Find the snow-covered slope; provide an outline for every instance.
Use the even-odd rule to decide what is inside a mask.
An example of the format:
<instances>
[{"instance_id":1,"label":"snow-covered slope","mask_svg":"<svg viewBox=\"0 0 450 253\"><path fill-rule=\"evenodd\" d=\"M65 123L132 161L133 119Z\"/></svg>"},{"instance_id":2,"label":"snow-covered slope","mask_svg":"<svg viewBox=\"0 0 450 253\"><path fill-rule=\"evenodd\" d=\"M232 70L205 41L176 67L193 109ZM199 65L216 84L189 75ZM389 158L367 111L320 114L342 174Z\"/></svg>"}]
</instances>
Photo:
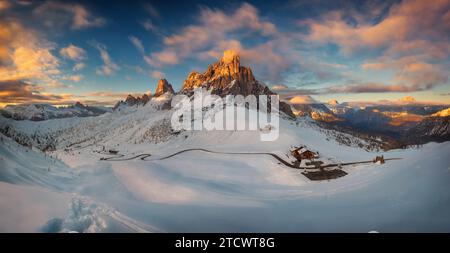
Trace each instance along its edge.
<instances>
[{"instance_id":1,"label":"snow-covered slope","mask_svg":"<svg viewBox=\"0 0 450 253\"><path fill-rule=\"evenodd\" d=\"M21 146L4 135L0 147L0 231L85 232L104 232L108 231L141 232L157 231L178 232L303 232L366 232L374 230L382 232L405 231L450 231L450 160L447 155L450 143L428 144L419 149L397 150L382 153L368 152L356 146L341 145L304 121L280 120L280 137L275 142L260 142L259 131L193 131L171 132L167 127L170 111L160 109L159 105L167 102L162 98L160 102L154 101L140 107L132 107L95 117L56 119L37 122L2 119L0 129L10 128L8 132L12 138L21 137L24 142L37 147L47 138L53 140L55 150L43 153L38 149ZM376 155L403 158L383 164L358 165L343 167L349 175L330 181L310 181L297 170L286 167L270 156L253 154L232 155L191 151L163 160L157 159L186 149L199 148L225 152L271 152L289 159L286 155L291 145L304 145L320 154L328 162L344 162L370 160ZM99 158L109 157L107 150L115 150L127 157L143 154L152 154L144 161L138 158L126 161L106 161Z\"/></svg>"},{"instance_id":2,"label":"snow-covered slope","mask_svg":"<svg viewBox=\"0 0 450 253\"><path fill-rule=\"evenodd\" d=\"M150 232L159 230L145 224L141 224L122 214L115 209L93 199L76 193L80 187L87 190L92 179L97 180L94 176L86 176L78 170L74 170L58 159L56 154L46 154L37 149L22 146L0 133L0 232L111 232L115 231L132 232ZM97 172L92 171L88 174Z\"/></svg>"}]
</instances>

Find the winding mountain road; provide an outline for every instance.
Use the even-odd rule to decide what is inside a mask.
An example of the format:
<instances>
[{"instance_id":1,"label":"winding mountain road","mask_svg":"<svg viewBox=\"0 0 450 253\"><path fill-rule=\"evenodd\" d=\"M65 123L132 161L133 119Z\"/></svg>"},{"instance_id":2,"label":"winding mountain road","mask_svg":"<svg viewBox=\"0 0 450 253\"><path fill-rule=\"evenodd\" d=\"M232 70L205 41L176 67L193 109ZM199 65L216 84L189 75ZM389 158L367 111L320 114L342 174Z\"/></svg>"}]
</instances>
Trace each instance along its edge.
<instances>
[{"instance_id":1,"label":"winding mountain road","mask_svg":"<svg viewBox=\"0 0 450 253\"><path fill-rule=\"evenodd\" d=\"M168 159L178 155L186 152L199 151L209 153L218 154L241 155L267 155L271 156L286 166L295 169L305 169L303 170L312 169L321 169L335 167L339 167L351 165L373 163L373 160L367 161L363 161L343 163L338 163L322 165L319 167L304 167L295 165L290 162L286 161L276 154L268 152L226 152L214 151L202 148L193 148L189 149L185 149L164 157L148 160L147 158L152 156L151 154L145 153L137 155L130 157L126 157L122 154L118 154L111 157L103 157L99 160L108 161L124 161L133 160L139 158L143 161L155 161ZM394 160L399 160L402 158L386 158L385 161ZM106 152L96 151L101 154L105 154L110 155Z\"/></svg>"}]
</instances>

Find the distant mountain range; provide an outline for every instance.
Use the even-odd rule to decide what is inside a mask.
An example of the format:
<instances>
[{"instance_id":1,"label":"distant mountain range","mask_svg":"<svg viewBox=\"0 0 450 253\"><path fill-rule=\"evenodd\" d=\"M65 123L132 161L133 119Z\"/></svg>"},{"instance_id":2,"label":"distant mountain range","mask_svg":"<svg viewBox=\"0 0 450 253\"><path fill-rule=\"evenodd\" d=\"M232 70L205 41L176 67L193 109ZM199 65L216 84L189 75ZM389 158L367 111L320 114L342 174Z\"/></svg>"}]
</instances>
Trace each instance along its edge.
<instances>
[{"instance_id":1,"label":"distant mountain range","mask_svg":"<svg viewBox=\"0 0 450 253\"><path fill-rule=\"evenodd\" d=\"M448 105L401 104L388 104L384 105L356 103L340 103L334 99L326 103L287 103L280 100L280 112L292 120L298 117L309 117L321 127L351 134L361 138L368 137L380 137L387 144L386 148L396 148L408 145L422 144L431 141L440 142L450 140L450 131L449 127L450 109ZM87 106L80 103L65 107L56 107L46 104L34 104L12 105L7 106L0 112L3 116L17 120L28 120L37 121L58 118L96 116L112 111L128 111L134 108L145 106L151 102L152 106L159 110L169 110L172 96L178 94L192 95L195 88L200 87L207 89L213 94L223 97L227 95L271 95L276 94L265 85L254 77L251 69L240 65L240 56L234 52L228 49L220 60L212 64L202 73L194 71L189 74L178 92L174 91L172 85L165 79L159 80L154 94L144 94L139 97L129 95L123 100L116 103L113 108L91 106Z\"/></svg>"},{"instance_id":2,"label":"distant mountain range","mask_svg":"<svg viewBox=\"0 0 450 253\"><path fill-rule=\"evenodd\" d=\"M391 142L392 147L400 147L406 145L422 144L431 141L441 142L450 140L450 130L449 126L450 114L450 109L448 105L403 104L358 106L352 105L345 103L340 104L335 101L331 103L298 104L293 106L295 114L301 117L309 117L324 127L361 135L374 136L380 136Z\"/></svg>"},{"instance_id":3,"label":"distant mountain range","mask_svg":"<svg viewBox=\"0 0 450 253\"><path fill-rule=\"evenodd\" d=\"M32 104L10 105L6 106L4 109L0 110L0 112L3 116L17 120L27 120L38 121L51 119L58 118L79 117L96 116L103 114L111 110L111 108L106 107L90 106L84 105L78 102L74 104L66 107L57 107L47 104Z\"/></svg>"},{"instance_id":4,"label":"distant mountain range","mask_svg":"<svg viewBox=\"0 0 450 253\"><path fill-rule=\"evenodd\" d=\"M189 74L183 84L179 92L175 92L171 84L165 79L159 79L154 95L152 96L145 94L140 97L135 97L130 95L124 100L117 103L113 108L114 111L128 106L144 106L151 100L161 100L165 97L177 94L192 95L195 88L201 87L209 90L213 94L223 97L227 95L241 95L245 96L252 95L275 95L276 93L272 91L264 84L256 80L251 69L240 65L240 56L233 51L227 50L219 61L208 66L205 72L201 73L194 71ZM280 101L280 111L289 117L294 118L295 116L290 107L287 103ZM161 104L161 109L170 109L170 99L165 103Z\"/></svg>"}]
</instances>

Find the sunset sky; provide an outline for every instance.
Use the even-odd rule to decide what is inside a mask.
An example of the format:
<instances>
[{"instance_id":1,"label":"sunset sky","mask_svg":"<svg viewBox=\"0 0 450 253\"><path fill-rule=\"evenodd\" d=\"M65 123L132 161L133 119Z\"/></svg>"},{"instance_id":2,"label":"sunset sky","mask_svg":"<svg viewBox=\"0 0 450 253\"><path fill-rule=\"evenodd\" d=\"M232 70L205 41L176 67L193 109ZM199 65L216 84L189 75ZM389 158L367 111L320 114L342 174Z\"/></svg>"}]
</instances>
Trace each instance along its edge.
<instances>
[{"instance_id":1,"label":"sunset sky","mask_svg":"<svg viewBox=\"0 0 450 253\"><path fill-rule=\"evenodd\" d=\"M238 51L244 65L252 68L257 79L280 92L291 96L309 95L316 100L361 101L400 100L406 96L421 102L450 103L450 0L420 1L244 1L50 1L0 0L0 107L9 104L39 102L60 105L81 101L85 103L110 105L129 94L153 93L158 79L164 77L178 90L190 71L195 70L202 72L227 49Z\"/></svg>"}]
</instances>

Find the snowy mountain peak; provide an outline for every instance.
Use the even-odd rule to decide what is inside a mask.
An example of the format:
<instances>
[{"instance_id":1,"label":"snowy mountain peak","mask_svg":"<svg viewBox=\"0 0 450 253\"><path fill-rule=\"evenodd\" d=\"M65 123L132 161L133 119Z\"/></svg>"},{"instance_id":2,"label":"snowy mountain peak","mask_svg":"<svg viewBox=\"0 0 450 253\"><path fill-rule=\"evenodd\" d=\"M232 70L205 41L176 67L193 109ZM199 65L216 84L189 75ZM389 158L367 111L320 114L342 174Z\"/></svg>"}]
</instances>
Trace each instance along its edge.
<instances>
[{"instance_id":1,"label":"snowy mountain peak","mask_svg":"<svg viewBox=\"0 0 450 253\"><path fill-rule=\"evenodd\" d=\"M203 73L192 71L184 82L180 93L189 95L193 94L194 88L201 87L205 88L213 94L223 97L227 95L241 95L245 96L252 95L275 95L267 86L256 80L251 69L240 65L240 57L234 50L226 50L222 58L218 61L208 66L207 70ZM289 105L283 102L280 102L280 111L284 112L288 115L294 117L294 116Z\"/></svg>"},{"instance_id":2,"label":"snowy mountain peak","mask_svg":"<svg viewBox=\"0 0 450 253\"><path fill-rule=\"evenodd\" d=\"M166 93L167 92L174 94L174 91L172 85L165 79L160 79L158 82L156 90L154 96L157 97L158 97Z\"/></svg>"},{"instance_id":3,"label":"snowy mountain peak","mask_svg":"<svg viewBox=\"0 0 450 253\"><path fill-rule=\"evenodd\" d=\"M339 105L338 101L335 99L331 99L333 100L329 100L328 103L330 105Z\"/></svg>"},{"instance_id":4,"label":"snowy mountain peak","mask_svg":"<svg viewBox=\"0 0 450 253\"><path fill-rule=\"evenodd\" d=\"M213 93L218 95L237 94L247 95L252 94L265 94L269 89L264 85L259 84L254 77L251 68L240 66L240 58L238 54L231 50L227 50L219 61L210 65L204 73L192 72L190 73L185 81L181 90L182 93L190 93L194 88L202 86L212 90Z\"/></svg>"}]
</instances>

